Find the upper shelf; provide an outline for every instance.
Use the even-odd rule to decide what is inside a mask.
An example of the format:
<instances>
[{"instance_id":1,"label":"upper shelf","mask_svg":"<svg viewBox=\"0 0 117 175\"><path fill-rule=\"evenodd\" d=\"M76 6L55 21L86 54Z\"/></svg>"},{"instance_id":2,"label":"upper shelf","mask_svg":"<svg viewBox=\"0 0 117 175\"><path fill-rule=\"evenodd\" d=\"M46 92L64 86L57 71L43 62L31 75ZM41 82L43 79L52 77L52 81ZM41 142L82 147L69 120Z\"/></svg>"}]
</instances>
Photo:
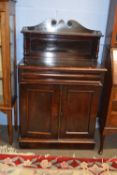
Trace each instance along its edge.
<instances>
[{"instance_id":1,"label":"upper shelf","mask_svg":"<svg viewBox=\"0 0 117 175\"><path fill-rule=\"evenodd\" d=\"M87 59L87 60L92 59L96 59L98 58L98 54L100 38L102 35L100 31L91 30L86 28L77 22L73 20L69 20L66 24L63 20L58 21L54 20L49 20L35 26L31 26L23 27L22 31L24 38L24 58L26 62L33 62L30 60L35 60L35 62L42 59L45 60L50 59L54 61L52 62L56 62L56 60L58 60L62 62L64 60L68 61Z\"/></svg>"},{"instance_id":2,"label":"upper shelf","mask_svg":"<svg viewBox=\"0 0 117 175\"><path fill-rule=\"evenodd\" d=\"M39 25L24 27L23 26L22 33L39 33L46 34L44 33L50 34L67 35L76 35L83 36L81 35L88 36L93 36L91 37L96 36L101 37L102 35L103 34L99 31L92 30L88 29L85 27L81 25L81 24L74 20L70 20L65 23L63 20L57 21L53 19L54 20L48 20L44 22L39 24Z\"/></svg>"}]
</instances>

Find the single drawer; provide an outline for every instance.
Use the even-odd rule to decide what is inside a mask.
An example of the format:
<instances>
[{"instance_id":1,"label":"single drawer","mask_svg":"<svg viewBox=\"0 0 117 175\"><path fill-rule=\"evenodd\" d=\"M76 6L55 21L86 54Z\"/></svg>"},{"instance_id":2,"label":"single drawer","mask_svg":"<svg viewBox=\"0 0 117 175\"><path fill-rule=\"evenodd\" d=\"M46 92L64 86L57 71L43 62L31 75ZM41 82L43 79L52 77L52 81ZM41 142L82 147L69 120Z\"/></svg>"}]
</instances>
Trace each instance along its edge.
<instances>
[{"instance_id":1,"label":"single drawer","mask_svg":"<svg viewBox=\"0 0 117 175\"><path fill-rule=\"evenodd\" d=\"M112 111L115 112L113 111L117 112L117 100L113 100L112 103Z\"/></svg>"},{"instance_id":2,"label":"single drawer","mask_svg":"<svg viewBox=\"0 0 117 175\"><path fill-rule=\"evenodd\" d=\"M75 71L70 70L68 71L62 71L58 70L60 71L55 70L51 71L45 70L30 70L24 69L26 70L21 69L21 71L19 68L19 72L18 77L19 75L19 80L20 82L27 81L38 81L43 79L48 80L69 80L73 81L71 80L78 81L93 81L91 82L95 81L100 82L102 83L104 74L103 72L92 72L84 71L84 72L79 70Z\"/></svg>"},{"instance_id":3,"label":"single drawer","mask_svg":"<svg viewBox=\"0 0 117 175\"><path fill-rule=\"evenodd\" d=\"M109 123L108 123L110 127L117 127L117 112L111 112L109 120Z\"/></svg>"},{"instance_id":4,"label":"single drawer","mask_svg":"<svg viewBox=\"0 0 117 175\"><path fill-rule=\"evenodd\" d=\"M117 87L114 87L113 89L112 96L112 100L117 100Z\"/></svg>"}]
</instances>

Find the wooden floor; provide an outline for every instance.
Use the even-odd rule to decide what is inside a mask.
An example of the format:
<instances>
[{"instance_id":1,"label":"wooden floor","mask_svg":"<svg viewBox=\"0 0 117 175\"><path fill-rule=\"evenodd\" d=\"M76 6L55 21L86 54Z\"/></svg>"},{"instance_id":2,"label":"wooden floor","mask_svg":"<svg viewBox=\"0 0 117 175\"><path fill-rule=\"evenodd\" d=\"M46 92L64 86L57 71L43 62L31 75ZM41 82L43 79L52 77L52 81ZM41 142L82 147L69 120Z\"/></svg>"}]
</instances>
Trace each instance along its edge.
<instances>
[{"instance_id":1,"label":"wooden floor","mask_svg":"<svg viewBox=\"0 0 117 175\"><path fill-rule=\"evenodd\" d=\"M19 148L18 139L18 133L14 132L14 141L12 147L8 143L8 139L7 130L6 126L0 126L0 147L8 147L9 151L10 150L13 148L16 152L23 153L33 153L41 155L46 155L61 156L73 156L81 158L92 158L96 157L105 158L110 158L117 157L117 135L110 136L106 137L105 141L103 154L101 155L98 154L99 144L99 134L97 129L95 136L96 142L96 144L95 149L91 150L87 150L71 149L52 149L21 149Z\"/></svg>"}]
</instances>

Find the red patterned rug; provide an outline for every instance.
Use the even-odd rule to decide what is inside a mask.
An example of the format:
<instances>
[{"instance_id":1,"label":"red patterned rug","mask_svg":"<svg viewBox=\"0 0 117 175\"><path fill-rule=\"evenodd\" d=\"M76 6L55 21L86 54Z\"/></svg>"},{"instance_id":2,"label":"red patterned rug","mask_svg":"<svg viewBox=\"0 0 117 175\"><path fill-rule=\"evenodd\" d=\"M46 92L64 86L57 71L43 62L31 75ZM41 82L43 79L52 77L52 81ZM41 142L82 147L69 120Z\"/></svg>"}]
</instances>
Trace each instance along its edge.
<instances>
[{"instance_id":1,"label":"red patterned rug","mask_svg":"<svg viewBox=\"0 0 117 175\"><path fill-rule=\"evenodd\" d=\"M57 157L49 156L29 155L9 154L0 154L0 175L117 175L117 158L109 159L90 159L67 157L61 157L63 156Z\"/></svg>"}]
</instances>

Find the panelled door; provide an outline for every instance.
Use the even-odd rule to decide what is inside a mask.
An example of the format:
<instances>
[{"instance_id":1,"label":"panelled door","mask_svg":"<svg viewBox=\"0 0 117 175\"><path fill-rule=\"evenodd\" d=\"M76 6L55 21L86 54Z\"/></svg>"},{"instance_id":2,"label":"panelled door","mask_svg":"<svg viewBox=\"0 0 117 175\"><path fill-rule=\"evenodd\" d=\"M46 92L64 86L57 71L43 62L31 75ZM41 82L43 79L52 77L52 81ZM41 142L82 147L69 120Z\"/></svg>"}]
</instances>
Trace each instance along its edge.
<instances>
[{"instance_id":1,"label":"panelled door","mask_svg":"<svg viewBox=\"0 0 117 175\"><path fill-rule=\"evenodd\" d=\"M56 85L52 85L24 84L20 84L20 120L21 132L21 136L31 137L41 139L52 139L57 138L58 134L58 122L59 116L58 118L59 112L59 96L60 98L59 92L60 92L58 87Z\"/></svg>"},{"instance_id":2,"label":"panelled door","mask_svg":"<svg viewBox=\"0 0 117 175\"><path fill-rule=\"evenodd\" d=\"M94 134L96 117L99 97L100 87L94 84L95 85L90 85L84 84L86 85L71 85L63 86L62 94L61 98L61 107L60 124L59 129L60 127L59 138L61 138L76 139L81 137L82 138L89 138L93 136Z\"/></svg>"}]
</instances>

